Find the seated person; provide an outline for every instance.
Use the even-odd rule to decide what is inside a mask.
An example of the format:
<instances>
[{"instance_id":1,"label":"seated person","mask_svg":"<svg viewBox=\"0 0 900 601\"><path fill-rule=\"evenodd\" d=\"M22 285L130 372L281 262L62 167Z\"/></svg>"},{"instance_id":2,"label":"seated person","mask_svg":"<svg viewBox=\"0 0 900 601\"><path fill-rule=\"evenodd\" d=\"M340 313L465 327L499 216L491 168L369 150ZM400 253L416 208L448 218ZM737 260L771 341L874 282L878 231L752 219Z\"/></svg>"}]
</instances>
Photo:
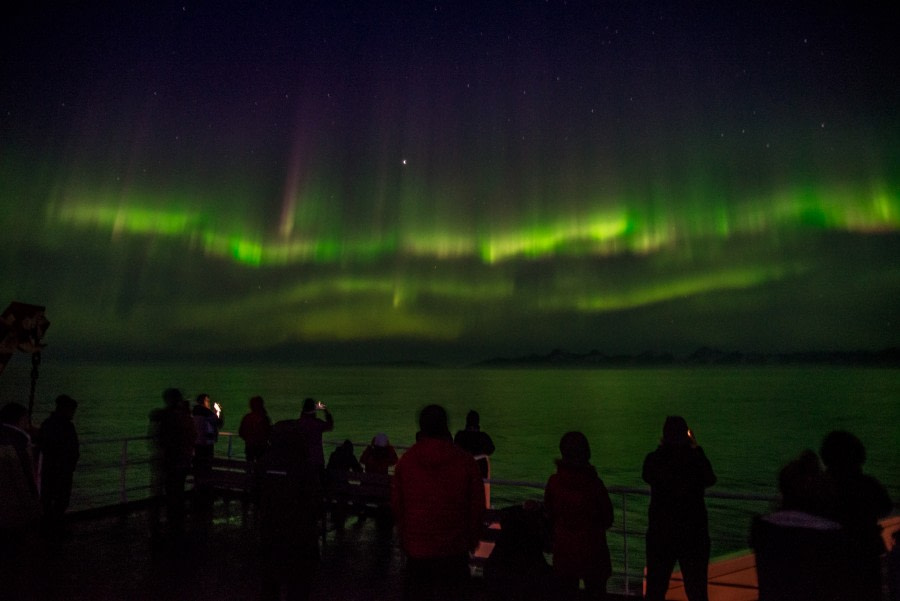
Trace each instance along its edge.
<instances>
[{"instance_id":1,"label":"seated person","mask_svg":"<svg viewBox=\"0 0 900 601\"><path fill-rule=\"evenodd\" d=\"M351 441L347 439L331 453L327 465L327 470L351 472L362 472L362 467L354 454L354 447Z\"/></svg>"},{"instance_id":2,"label":"seated person","mask_svg":"<svg viewBox=\"0 0 900 601\"><path fill-rule=\"evenodd\" d=\"M752 525L751 541L756 557L760 601L835 601L855 598L852 590L846 590L850 563L846 534L840 524L826 517L833 501L816 453L806 450L801 456L784 467L779 475L779 487L782 498L781 508L773 513L755 518Z\"/></svg>"},{"instance_id":3,"label":"seated person","mask_svg":"<svg viewBox=\"0 0 900 601\"><path fill-rule=\"evenodd\" d=\"M378 433L372 440L371 444L364 450L360 458L360 462L364 467L366 473L388 474L388 470L397 463L398 457L394 448L390 443L387 435L383 433Z\"/></svg>"}]
</instances>

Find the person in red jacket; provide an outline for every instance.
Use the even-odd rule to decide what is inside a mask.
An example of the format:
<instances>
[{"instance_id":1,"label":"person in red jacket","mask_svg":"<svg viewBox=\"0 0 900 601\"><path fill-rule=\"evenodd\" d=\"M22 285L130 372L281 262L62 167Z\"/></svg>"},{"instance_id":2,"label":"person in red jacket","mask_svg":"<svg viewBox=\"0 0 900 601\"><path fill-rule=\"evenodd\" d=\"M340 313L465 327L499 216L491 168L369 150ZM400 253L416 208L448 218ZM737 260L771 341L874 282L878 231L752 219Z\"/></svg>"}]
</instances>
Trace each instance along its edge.
<instances>
[{"instance_id":1,"label":"person in red jacket","mask_svg":"<svg viewBox=\"0 0 900 601\"><path fill-rule=\"evenodd\" d=\"M368 473L389 474L389 468L394 466L398 461L398 456L387 435L383 433L378 433L372 440L371 444L363 451L359 461Z\"/></svg>"},{"instance_id":2,"label":"person in red jacket","mask_svg":"<svg viewBox=\"0 0 900 601\"><path fill-rule=\"evenodd\" d=\"M469 555L477 546L483 526L484 490L479 470L472 455L454 445L449 431L446 411L440 405L429 405L420 412L418 441L404 453L396 466L392 481L391 502L402 548L407 557L404 599L417 601L437 598L464 599L471 598Z\"/></svg>"},{"instance_id":3,"label":"person in red jacket","mask_svg":"<svg viewBox=\"0 0 900 601\"><path fill-rule=\"evenodd\" d=\"M557 473L551 476L545 488L545 507L552 529L553 571L560 599L575 599L578 593L579 581L583 579L588 598L595 600L605 599L607 582L611 574L611 559L605 533L613 524L613 507L607 490L590 461L590 445L584 434L576 431L566 433L561 439L559 446L562 457L557 463Z\"/></svg>"}]
</instances>

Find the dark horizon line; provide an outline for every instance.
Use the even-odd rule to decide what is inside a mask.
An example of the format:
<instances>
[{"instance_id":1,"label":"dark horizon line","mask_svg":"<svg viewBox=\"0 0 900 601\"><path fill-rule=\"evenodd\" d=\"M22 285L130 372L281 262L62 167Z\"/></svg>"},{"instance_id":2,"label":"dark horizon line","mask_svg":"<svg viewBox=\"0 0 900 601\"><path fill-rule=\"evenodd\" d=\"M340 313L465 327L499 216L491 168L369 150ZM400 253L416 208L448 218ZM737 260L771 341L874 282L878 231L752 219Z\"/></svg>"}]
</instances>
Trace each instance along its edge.
<instances>
[{"instance_id":1,"label":"dark horizon line","mask_svg":"<svg viewBox=\"0 0 900 601\"><path fill-rule=\"evenodd\" d=\"M675 366L744 365L832 365L900 367L900 345L873 350L866 349L850 350L759 351L723 350L715 347L701 346L686 354L679 354L669 351L644 351L637 353L611 353L596 349L585 352L575 352L557 348L542 354L536 352L514 356L496 355L481 359L455 360L431 358L439 352L399 352L393 357L368 358L360 357L343 360L334 357L342 350L337 347L328 348L319 358L321 350L314 347L303 348L291 345L291 347L245 353L232 350L226 351L192 354L189 358L206 363L246 364L270 363L275 364L294 363L305 366L337 367L346 366L449 367L572 367ZM48 360L57 360L63 363L93 363L108 362L129 364L142 362L163 363L188 358L179 353L99 352L88 353L66 350L58 354L50 347L44 349L44 366Z\"/></svg>"}]
</instances>

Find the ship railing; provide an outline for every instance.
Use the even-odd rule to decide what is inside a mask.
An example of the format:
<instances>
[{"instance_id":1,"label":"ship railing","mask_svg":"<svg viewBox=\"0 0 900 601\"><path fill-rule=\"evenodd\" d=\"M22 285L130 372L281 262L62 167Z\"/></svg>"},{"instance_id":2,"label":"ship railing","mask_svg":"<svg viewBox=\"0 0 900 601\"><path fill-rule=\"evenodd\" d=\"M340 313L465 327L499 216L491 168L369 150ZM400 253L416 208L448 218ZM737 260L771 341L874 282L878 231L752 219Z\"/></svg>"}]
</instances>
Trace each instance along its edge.
<instances>
[{"instance_id":1,"label":"ship railing","mask_svg":"<svg viewBox=\"0 0 900 601\"><path fill-rule=\"evenodd\" d=\"M150 480L153 458L153 448L147 435L121 438L101 438L82 441L82 460L77 468L71 511L80 511L117 506L144 501L152 496ZM646 511L649 499L649 489L642 487L609 486L609 491L615 506L615 523L608 537L615 567L609 590L622 590L626 595L635 593L643 578L643 540L646 527ZM775 499L774 495L712 490L706 494L711 519L728 519L732 524L725 536L713 540L713 549L737 550L748 548L746 537L752 515L767 513ZM520 504L527 500L542 500L545 482L512 480L489 477L485 482L490 507L499 508ZM216 456L226 459L243 460L243 448L235 433L223 432L216 446ZM394 445L399 453L406 449L404 445ZM326 445L338 445L338 441L326 441ZM368 443L354 443L363 448Z\"/></svg>"}]
</instances>

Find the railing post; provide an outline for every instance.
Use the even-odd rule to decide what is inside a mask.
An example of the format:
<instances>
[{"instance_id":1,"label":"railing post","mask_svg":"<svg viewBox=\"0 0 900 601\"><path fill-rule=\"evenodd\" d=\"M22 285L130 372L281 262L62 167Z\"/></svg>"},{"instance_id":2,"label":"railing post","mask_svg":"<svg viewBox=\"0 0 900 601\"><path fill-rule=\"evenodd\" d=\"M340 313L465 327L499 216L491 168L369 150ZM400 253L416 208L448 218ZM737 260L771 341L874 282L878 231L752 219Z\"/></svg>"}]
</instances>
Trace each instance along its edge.
<instances>
[{"instance_id":1,"label":"railing post","mask_svg":"<svg viewBox=\"0 0 900 601\"><path fill-rule=\"evenodd\" d=\"M126 475L128 459L128 440L126 437L122 442L120 457L120 503L124 505L127 503L127 496Z\"/></svg>"},{"instance_id":2,"label":"railing post","mask_svg":"<svg viewBox=\"0 0 900 601\"><path fill-rule=\"evenodd\" d=\"M624 576L625 580L624 584L626 596L630 596L630 585L628 551L627 530L627 495L624 491L622 494L622 509L623 531L623 542Z\"/></svg>"},{"instance_id":3,"label":"railing post","mask_svg":"<svg viewBox=\"0 0 900 601\"><path fill-rule=\"evenodd\" d=\"M227 454L227 458L230 459L232 458L233 440L233 435L229 435L228 438Z\"/></svg>"}]
</instances>

